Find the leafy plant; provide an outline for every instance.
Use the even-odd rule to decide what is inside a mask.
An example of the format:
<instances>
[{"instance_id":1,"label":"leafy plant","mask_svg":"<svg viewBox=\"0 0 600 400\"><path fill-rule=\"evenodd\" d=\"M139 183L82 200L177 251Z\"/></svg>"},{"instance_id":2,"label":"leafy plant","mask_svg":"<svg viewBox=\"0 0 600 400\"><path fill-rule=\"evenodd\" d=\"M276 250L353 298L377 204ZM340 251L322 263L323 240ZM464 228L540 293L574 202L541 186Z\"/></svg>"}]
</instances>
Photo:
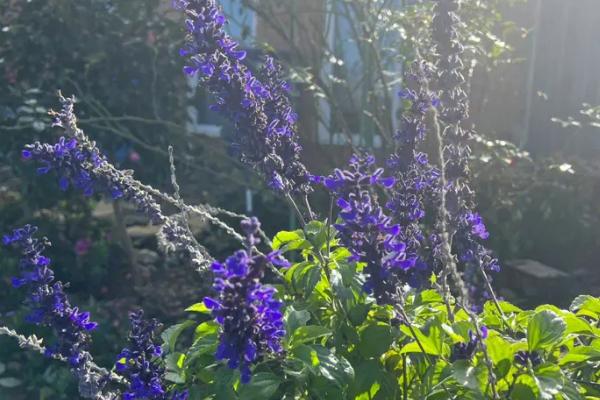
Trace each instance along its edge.
<instances>
[{"instance_id":1,"label":"leafy plant","mask_svg":"<svg viewBox=\"0 0 600 400\"><path fill-rule=\"evenodd\" d=\"M56 174L60 188L130 202L160 228L159 236L165 245L189 258L195 270L214 283L211 295L185 309L191 317L164 330L158 339L159 321L145 319L142 311L131 312L128 342L108 369L98 365L91 347L98 324L69 298L68 287L55 278L52 260L44 253L50 241L37 235L37 228L28 224L4 235L3 243L17 250L21 258L12 285L26 292L27 321L46 330L48 342L0 326L0 334L14 338L20 346L67 364L76 380L81 397L99 400L270 399L592 399L599 395L600 298L578 296L568 311L547 304L528 311L496 298L490 275L500 267L485 243L489 235L469 186L470 132L462 127L469 111L464 87L459 7L457 0L436 0L432 9L432 51L438 58L434 66L418 58L404 74L410 84L399 94L406 103L401 127L393 136L395 144L383 169L372 155L357 151L347 167L325 176L312 175L302 163L297 125L280 65L269 56L257 72L245 61L247 54L225 31L226 19L215 0L176 0L173 5L185 13L186 43L179 53L186 59L185 73L198 76L216 98L214 109L233 122L235 149L240 161L262 176L268 186L297 213L302 229L279 232L271 241L258 220L205 205L191 206L183 200L177 180L173 147L168 150L173 194L160 191L135 179L131 171L117 169L78 125L74 99L60 96L61 110L51 113L54 125L64 129L64 136L52 144L36 142L25 146L21 158L36 164L38 175ZM193 235L189 221L194 213L235 239L241 248L221 263ZM325 189L330 199L329 210L312 209L310 194ZM222 215L241 220L238 230L222 220ZM427 135L434 149L425 152Z\"/></svg>"}]
</instances>

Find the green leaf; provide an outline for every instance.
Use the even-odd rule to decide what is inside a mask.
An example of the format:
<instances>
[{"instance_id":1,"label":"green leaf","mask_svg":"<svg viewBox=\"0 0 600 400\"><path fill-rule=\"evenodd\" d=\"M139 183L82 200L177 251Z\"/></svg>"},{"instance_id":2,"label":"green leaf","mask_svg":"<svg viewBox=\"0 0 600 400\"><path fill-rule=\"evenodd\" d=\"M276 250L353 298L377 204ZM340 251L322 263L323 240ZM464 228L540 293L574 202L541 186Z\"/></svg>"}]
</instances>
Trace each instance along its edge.
<instances>
[{"instance_id":1,"label":"green leaf","mask_svg":"<svg viewBox=\"0 0 600 400\"><path fill-rule=\"evenodd\" d=\"M417 294L414 303L415 307L416 306L427 304L438 303L442 303L443 299L441 295L436 291L431 289L429 290L425 290Z\"/></svg>"},{"instance_id":2,"label":"green leaf","mask_svg":"<svg viewBox=\"0 0 600 400\"><path fill-rule=\"evenodd\" d=\"M273 244L272 246L274 250L278 250L285 246L285 251L290 250L295 250L303 246L304 241L305 242L304 234L302 230L296 230L294 231L282 231L276 234L273 240Z\"/></svg>"},{"instance_id":3,"label":"green leaf","mask_svg":"<svg viewBox=\"0 0 600 400\"><path fill-rule=\"evenodd\" d=\"M528 323L527 334L528 346L530 351L552 347L561 341L564 337L566 330L566 323L560 316L553 312L548 310L544 310L534 314Z\"/></svg>"},{"instance_id":4,"label":"green leaf","mask_svg":"<svg viewBox=\"0 0 600 400\"><path fill-rule=\"evenodd\" d=\"M293 350L293 354L314 372L317 372L326 379L339 387L343 387L354 379L354 371L352 365L342 356L335 354L329 349L319 345L301 345Z\"/></svg>"},{"instance_id":5,"label":"green leaf","mask_svg":"<svg viewBox=\"0 0 600 400\"><path fill-rule=\"evenodd\" d=\"M393 339L390 326L381 322L370 324L359 332L360 340L358 347L359 352L366 358L374 357L378 357L387 351L392 343Z\"/></svg>"},{"instance_id":6,"label":"green leaf","mask_svg":"<svg viewBox=\"0 0 600 400\"><path fill-rule=\"evenodd\" d=\"M217 369L215 376L215 390L216 400L233 400L238 398L233 388L233 384L236 378L234 375L234 371L226 366L222 366Z\"/></svg>"},{"instance_id":7,"label":"green leaf","mask_svg":"<svg viewBox=\"0 0 600 400\"><path fill-rule=\"evenodd\" d=\"M176 342L178 338L184 330L190 327L196 323L192 320L188 320L182 323L174 325L168 328L162 333L161 337L164 343L171 352L175 351Z\"/></svg>"},{"instance_id":8,"label":"green leaf","mask_svg":"<svg viewBox=\"0 0 600 400\"><path fill-rule=\"evenodd\" d=\"M282 381L277 375L267 372L260 372L253 375L249 383L240 385L239 390L239 395L240 399L249 400L268 400L276 393Z\"/></svg>"},{"instance_id":9,"label":"green leaf","mask_svg":"<svg viewBox=\"0 0 600 400\"><path fill-rule=\"evenodd\" d=\"M218 337L216 333L214 334L201 337L194 341L194 342L187 352L188 353L187 362L189 364L197 358L206 354L211 354L211 355L215 352L217 345L217 341Z\"/></svg>"},{"instance_id":10,"label":"green leaf","mask_svg":"<svg viewBox=\"0 0 600 400\"><path fill-rule=\"evenodd\" d=\"M511 343L499 335L490 333L489 337L485 340L485 344L487 348L488 354L493 364L495 365L499 363L503 360L508 360L512 363L514 356L514 351Z\"/></svg>"},{"instance_id":11,"label":"green leaf","mask_svg":"<svg viewBox=\"0 0 600 400\"><path fill-rule=\"evenodd\" d=\"M327 328L322 326L312 325L307 326L302 326L295 330L292 335L290 342L291 347L295 347L301 344L307 343L323 337L329 336L333 333Z\"/></svg>"},{"instance_id":12,"label":"green leaf","mask_svg":"<svg viewBox=\"0 0 600 400\"><path fill-rule=\"evenodd\" d=\"M514 386L511 395L510 400L539 400L537 395L538 389L535 380L531 376L527 375L520 375L518 382Z\"/></svg>"},{"instance_id":13,"label":"green leaf","mask_svg":"<svg viewBox=\"0 0 600 400\"><path fill-rule=\"evenodd\" d=\"M207 321L198 325L195 330L195 337L196 339L209 335L215 334L218 332L219 326L215 321Z\"/></svg>"},{"instance_id":14,"label":"green leaf","mask_svg":"<svg viewBox=\"0 0 600 400\"><path fill-rule=\"evenodd\" d=\"M177 384L181 384L185 383L185 372L183 369L183 365L185 361L185 355L180 353L170 353L165 358L165 366L166 368L165 379L169 381Z\"/></svg>"},{"instance_id":15,"label":"green leaf","mask_svg":"<svg viewBox=\"0 0 600 400\"><path fill-rule=\"evenodd\" d=\"M414 345L410 345L409 347L405 346L400 350L401 354L414 352L415 346L420 350L417 352L421 352L420 347L421 345L425 353L433 355L440 355L440 351L436 343L432 341L429 337L425 336L418 327L414 327L412 332L408 326L403 326L399 329L408 336L415 339ZM418 339L418 343L416 342Z\"/></svg>"},{"instance_id":16,"label":"green leaf","mask_svg":"<svg viewBox=\"0 0 600 400\"><path fill-rule=\"evenodd\" d=\"M317 264L305 261L295 264L286 271L285 276L286 280L297 290L302 290L307 298L314 290L321 277L321 269Z\"/></svg>"},{"instance_id":17,"label":"green leaf","mask_svg":"<svg viewBox=\"0 0 600 400\"><path fill-rule=\"evenodd\" d=\"M485 387L488 380L488 371L484 364L479 364L476 366L472 366L467 360L459 360L452 365L452 372L453 376L461 386L468 388L477 392L481 392Z\"/></svg>"},{"instance_id":18,"label":"green leaf","mask_svg":"<svg viewBox=\"0 0 600 400\"><path fill-rule=\"evenodd\" d=\"M286 326L286 331L289 336L298 328L305 325L310 319L310 315L309 311L305 310L296 310L293 306L289 306L286 311L284 319Z\"/></svg>"},{"instance_id":19,"label":"green leaf","mask_svg":"<svg viewBox=\"0 0 600 400\"><path fill-rule=\"evenodd\" d=\"M508 314L515 313L519 313L523 311L522 309L506 301L499 301L498 304L503 313ZM487 301L484 306L484 313L489 312L498 313L498 309L496 305L493 301Z\"/></svg>"},{"instance_id":20,"label":"green leaf","mask_svg":"<svg viewBox=\"0 0 600 400\"><path fill-rule=\"evenodd\" d=\"M312 221L307 223L304 229L306 237L315 248L317 251L323 248L327 241L327 225L320 221Z\"/></svg>"},{"instance_id":21,"label":"green leaf","mask_svg":"<svg viewBox=\"0 0 600 400\"><path fill-rule=\"evenodd\" d=\"M548 364L538 367L535 372L534 378L540 393L540 397L545 400L551 400L555 398L554 396L559 393L562 388L563 377L559 367L555 365Z\"/></svg>"},{"instance_id":22,"label":"green leaf","mask_svg":"<svg viewBox=\"0 0 600 400\"><path fill-rule=\"evenodd\" d=\"M186 312L192 312L206 314L210 314L211 310L207 308L203 301L202 303L197 303L185 309Z\"/></svg>"},{"instance_id":23,"label":"green leaf","mask_svg":"<svg viewBox=\"0 0 600 400\"><path fill-rule=\"evenodd\" d=\"M569 309L573 312L577 312L579 316L580 313L591 317L597 319L600 315L600 298L596 298L588 295L582 295L575 298L571 305Z\"/></svg>"},{"instance_id":24,"label":"green leaf","mask_svg":"<svg viewBox=\"0 0 600 400\"><path fill-rule=\"evenodd\" d=\"M375 394L372 389L382 375L381 367L378 361L374 360L367 360L358 365L355 369L356 378L352 384L352 390L358 395L367 395L367 399L371 398ZM356 399L360 399L362 397L356 397Z\"/></svg>"}]
</instances>

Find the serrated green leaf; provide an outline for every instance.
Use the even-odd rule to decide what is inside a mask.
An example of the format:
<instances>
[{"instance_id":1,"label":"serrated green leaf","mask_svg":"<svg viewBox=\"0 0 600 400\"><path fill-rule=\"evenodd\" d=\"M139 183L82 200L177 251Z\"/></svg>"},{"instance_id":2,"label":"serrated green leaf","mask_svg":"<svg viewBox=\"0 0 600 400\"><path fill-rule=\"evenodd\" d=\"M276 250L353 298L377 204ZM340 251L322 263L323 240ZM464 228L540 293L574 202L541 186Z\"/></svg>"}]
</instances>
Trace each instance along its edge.
<instances>
[{"instance_id":1,"label":"serrated green leaf","mask_svg":"<svg viewBox=\"0 0 600 400\"><path fill-rule=\"evenodd\" d=\"M592 317L596 319L600 316L600 299L592 296L586 295L582 295L575 298L571 305L569 309L573 312L581 313Z\"/></svg>"},{"instance_id":2,"label":"serrated green leaf","mask_svg":"<svg viewBox=\"0 0 600 400\"><path fill-rule=\"evenodd\" d=\"M301 247L305 241L304 234L302 230L297 230L293 231L282 231L276 234L273 240L272 248L275 250L281 250L285 245L285 250L295 250Z\"/></svg>"},{"instance_id":3,"label":"serrated green leaf","mask_svg":"<svg viewBox=\"0 0 600 400\"><path fill-rule=\"evenodd\" d=\"M292 334L290 342L290 346L293 347L325 337L330 335L333 333L328 328L321 326L311 325L306 326L302 326L296 329Z\"/></svg>"},{"instance_id":4,"label":"serrated green leaf","mask_svg":"<svg viewBox=\"0 0 600 400\"><path fill-rule=\"evenodd\" d=\"M528 323L527 334L528 346L530 351L547 348L557 344L563 339L567 328L565 321L560 316L553 312L548 310L545 310L535 313Z\"/></svg>"},{"instance_id":5,"label":"serrated green leaf","mask_svg":"<svg viewBox=\"0 0 600 400\"><path fill-rule=\"evenodd\" d=\"M378 357L387 351L393 341L393 337L391 332L391 328L389 325L382 322L372 323L360 330L359 334L360 336L360 341L358 347L359 352L366 358L374 357Z\"/></svg>"},{"instance_id":6,"label":"serrated green leaf","mask_svg":"<svg viewBox=\"0 0 600 400\"><path fill-rule=\"evenodd\" d=\"M540 397L545 400L551 400L555 398L554 396L558 394L562 388L563 378L559 367L555 365L547 364L537 368L534 375L534 379L539 390Z\"/></svg>"},{"instance_id":7,"label":"serrated green leaf","mask_svg":"<svg viewBox=\"0 0 600 400\"><path fill-rule=\"evenodd\" d=\"M260 372L253 375L250 382L247 384L240 385L238 392L240 399L249 400L268 400L276 393L282 381L277 375L267 372Z\"/></svg>"},{"instance_id":8,"label":"serrated green leaf","mask_svg":"<svg viewBox=\"0 0 600 400\"><path fill-rule=\"evenodd\" d=\"M354 379L354 371L351 364L343 357L335 354L329 349L319 345L300 345L293 350L293 354L315 373L317 372L326 379L339 387L343 387Z\"/></svg>"},{"instance_id":9,"label":"serrated green leaf","mask_svg":"<svg viewBox=\"0 0 600 400\"><path fill-rule=\"evenodd\" d=\"M462 386L478 392L482 392L482 390L486 385L488 378L488 370L483 364L479 364L476 366L471 365L467 360L458 360L452 366L452 373L457 382Z\"/></svg>"},{"instance_id":10,"label":"serrated green leaf","mask_svg":"<svg viewBox=\"0 0 600 400\"><path fill-rule=\"evenodd\" d=\"M425 353L433 355L440 355L440 351L434 342L432 342L430 338L423 334L418 327L413 327L413 330L406 326L403 326L400 328L404 334L415 340L414 345L410 345L410 347L404 346L400 352L401 354L414 352L415 346L416 345L421 353L420 347L422 346ZM406 348L406 350L403 349Z\"/></svg>"},{"instance_id":11,"label":"serrated green leaf","mask_svg":"<svg viewBox=\"0 0 600 400\"><path fill-rule=\"evenodd\" d=\"M209 335L212 335L217 333L219 328L219 325L214 321L207 321L198 325L195 330L194 335L196 339Z\"/></svg>"},{"instance_id":12,"label":"serrated green leaf","mask_svg":"<svg viewBox=\"0 0 600 400\"><path fill-rule=\"evenodd\" d=\"M306 310L296 310L294 306L289 306L285 313L284 319L286 328L286 332L289 337L290 335L300 327L305 325L310 319L310 312Z\"/></svg>"},{"instance_id":13,"label":"serrated green leaf","mask_svg":"<svg viewBox=\"0 0 600 400\"><path fill-rule=\"evenodd\" d=\"M168 328L162 333L161 337L168 350L172 352L175 351L175 348L177 340L183 331L195 324L195 321L188 320L182 323L174 325Z\"/></svg>"}]
</instances>

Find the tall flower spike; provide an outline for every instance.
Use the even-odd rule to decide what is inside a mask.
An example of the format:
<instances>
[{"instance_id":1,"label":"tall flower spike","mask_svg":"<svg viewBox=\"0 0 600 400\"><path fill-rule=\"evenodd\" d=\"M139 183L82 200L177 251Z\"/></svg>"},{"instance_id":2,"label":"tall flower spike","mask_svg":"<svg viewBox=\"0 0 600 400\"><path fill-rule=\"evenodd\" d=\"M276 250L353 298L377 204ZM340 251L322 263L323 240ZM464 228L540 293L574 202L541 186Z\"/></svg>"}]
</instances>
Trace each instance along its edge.
<instances>
[{"instance_id":1,"label":"tall flower spike","mask_svg":"<svg viewBox=\"0 0 600 400\"><path fill-rule=\"evenodd\" d=\"M454 232L450 233L454 240L453 244L459 260L465 267L464 277L467 281L469 294L474 305L479 304L490 295L484 282L486 271L499 271L498 262L481 242L489 237L481 217L475 211L474 193L469 186L470 177L469 162L471 151L467 143L471 136L468 130L463 129L462 124L468 116L468 97L463 87L464 83L462 56L463 50L458 29L460 22L458 14L459 4L458 0L436 0L434 9L433 28L433 40L438 57L437 72L437 88L440 94L440 119L444 126L444 132L447 144L444 150L445 168L447 185L443 189L450 220L448 225L455 227Z\"/></svg>"},{"instance_id":2,"label":"tall flower spike","mask_svg":"<svg viewBox=\"0 0 600 400\"><path fill-rule=\"evenodd\" d=\"M163 225L160 234L161 244L168 249L176 248L187 253L198 270L205 270L210 261L210 257L207 252L194 238L177 217L168 217L163 214L160 204L154 199L155 195L162 199L168 196L143 185L128 171L119 170L107 160L93 141L88 138L82 130L78 128L76 116L74 112L74 98L66 98L60 95L62 107L60 112L53 112L55 125L63 128L67 136L61 138L54 145L38 142L26 146L22 153L23 159L36 161L40 165L38 173L47 174L53 171L58 175L59 186L64 190L72 186L81 189L87 196L98 192L107 194L114 199L123 199L131 202L154 223ZM176 199L172 199L176 206L179 204Z\"/></svg>"},{"instance_id":3,"label":"tall flower spike","mask_svg":"<svg viewBox=\"0 0 600 400\"><path fill-rule=\"evenodd\" d=\"M30 310L27 320L34 324L51 328L54 332L56 339L54 343L46 348L46 356L56 358L66 359L69 363L74 374L78 378L80 394L86 398L111 398L102 395L104 385L107 377L99 375L96 371L92 371L92 357L88 351L91 340L90 334L97 326L96 322L91 321L89 312L81 311L77 306L72 306L64 290L64 285L60 282L55 280L54 273L50 266L51 260L42 253L50 243L46 238L40 240L35 237L37 227L27 225L3 236L3 245L15 247L21 254L20 267L20 275L12 279L13 287L26 289L28 293L26 304Z\"/></svg>"},{"instance_id":4,"label":"tall flower spike","mask_svg":"<svg viewBox=\"0 0 600 400\"><path fill-rule=\"evenodd\" d=\"M122 395L122 400L187 400L187 391L180 393L176 392L168 394L164 384L164 375L165 371L161 364L160 357L162 353L162 349L155 336L156 331L160 325L156 320L145 320L142 309L129 314L131 329L129 335L129 346L120 352L116 366L116 370L128 379L129 383L128 388Z\"/></svg>"},{"instance_id":5,"label":"tall flower spike","mask_svg":"<svg viewBox=\"0 0 600 400\"><path fill-rule=\"evenodd\" d=\"M212 267L215 274L214 288L217 293L215 298L208 297L204 299L205 305L212 310L212 315L221 326L219 344L215 355L218 360L226 360L229 368L240 370L242 383L248 383L251 378L251 366L271 354L276 355L283 353L281 340L285 334L281 308L283 303L275 298L276 293L275 289L261 284L267 263L279 256L275 254L267 256L255 253L252 247L259 242L256 234L260 225L256 217L242 221L242 228L246 235L247 249L238 251L223 263L215 262Z\"/></svg>"},{"instance_id":6,"label":"tall flower spike","mask_svg":"<svg viewBox=\"0 0 600 400\"><path fill-rule=\"evenodd\" d=\"M188 64L183 70L190 75L199 74L202 81L217 100L211 108L225 115L234 124L236 135L234 147L243 162L249 165L263 175L272 189L286 193L307 193L311 191L307 170L300 160L301 147L298 143L298 136L296 132L296 115L291 109L288 92L289 87L280 77L280 68L272 58L268 58L261 72L262 81L253 74L243 61L246 57L246 52L240 49L238 44L225 32L226 18L215 0L178 0L174 2L176 8L184 10L186 15L185 27L188 32L186 44L181 50L181 55L188 59Z\"/></svg>"},{"instance_id":7,"label":"tall flower spike","mask_svg":"<svg viewBox=\"0 0 600 400\"><path fill-rule=\"evenodd\" d=\"M392 301L399 282L408 281L408 276L415 267L416 259L406 254L406 245L401 239L401 227L393 222L391 217L385 214L384 209L379 205L376 193L376 188L392 188L396 181L389 177L383 177L384 170L380 168L376 169L374 157L369 155L355 155L351 158L348 170L335 170L334 174L323 179L324 186L335 196L340 211L339 216L341 221L335 225L342 243L351 251L353 260L366 263L364 271L367 278L364 288L367 293L372 293L378 302L384 304Z\"/></svg>"},{"instance_id":8,"label":"tall flower spike","mask_svg":"<svg viewBox=\"0 0 600 400\"><path fill-rule=\"evenodd\" d=\"M151 195L138 187L130 173L118 170L102 154L94 142L89 139L77 126L77 121L74 111L74 99L60 96L62 107L61 111L54 113L54 125L64 128L69 137L62 137L53 145L37 142L26 146L22 153L23 158L27 160L34 160L40 165L37 170L39 174L46 174L52 171L57 172L59 185L62 190L66 190L71 186L81 189L86 196L90 196L96 192L108 193L114 199L122 198L132 202L155 223L164 222L165 218L162 214L160 206Z\"/></svg>"},{"instance_id":9,"label":"tall flower spike","mask_svg":"<svg viewBox=\"0 0 600 400\"><path fill-rule=\"evenodd\" d=\"M395 136L396 144L396 151L388 161L388 170L392 172L396 182L391 193L391 198L387 205L395 222L402 226L401 237L407 247L406 251L409 257L417 260L409 278L409 283L415 287L421 286L433 270L433 261L427 248L428 240L421 227L425 214L426 203L436 196L439 189L439 170L429 163L427 154L420 152L418 146L425 138L427 126L427 113L433 107L439 105L439 101L429 89L428 79L432 76L432 71L427 63L416 61L405 73L405 80L406 88L399 94L401 98L410 103L410 107L402 116L401 127Z\"/></svg>"}]
</instances>

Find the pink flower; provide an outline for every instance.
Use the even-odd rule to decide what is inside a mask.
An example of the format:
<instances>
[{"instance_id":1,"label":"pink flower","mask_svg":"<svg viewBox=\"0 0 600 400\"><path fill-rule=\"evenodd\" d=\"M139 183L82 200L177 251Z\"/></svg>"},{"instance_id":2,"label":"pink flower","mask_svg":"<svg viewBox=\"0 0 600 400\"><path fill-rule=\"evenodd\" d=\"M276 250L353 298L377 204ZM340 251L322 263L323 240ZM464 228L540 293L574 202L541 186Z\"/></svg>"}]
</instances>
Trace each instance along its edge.
<instances>
[{"instance_id":1,"label":"pink flower","mask_svg":"<svg viewBox=\"0 0 600 400\"><path fill-rule=\"evenodd\" d=\"M139 153L135 151L131 151L129 154L129 160L133 162L139 162L141 158L140 154Z\"/></svg>"},{"instance_id":2,"label":"pink flower","mask_svg":"<svg viewBox=\"0 0 600 400\"><path fill-rule=\"evenodd\" d=\"M92 241L90 239L84 238L78 240L75 245L74 248L75 253L79 256L83 256L87 254L89 251L92 245Z\"/></svg>"}]
</instances>

